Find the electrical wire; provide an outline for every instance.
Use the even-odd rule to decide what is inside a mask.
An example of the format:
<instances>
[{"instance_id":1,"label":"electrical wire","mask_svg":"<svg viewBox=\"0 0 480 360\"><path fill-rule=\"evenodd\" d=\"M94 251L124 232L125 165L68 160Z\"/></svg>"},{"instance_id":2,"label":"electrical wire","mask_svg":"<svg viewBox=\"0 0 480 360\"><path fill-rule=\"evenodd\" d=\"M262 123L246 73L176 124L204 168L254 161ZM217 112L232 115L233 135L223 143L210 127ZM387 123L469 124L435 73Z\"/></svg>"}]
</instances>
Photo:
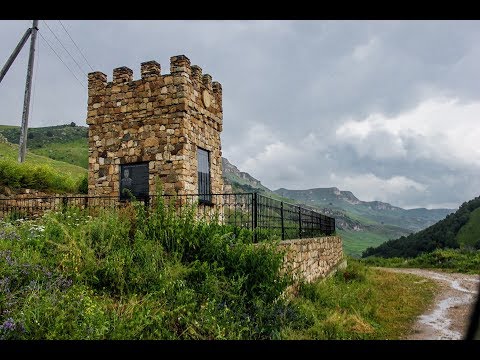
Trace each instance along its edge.
<instances>
[{"instance_id":1,"label":"electrical wire","mask_svg":"<svg viewBox=\"0 0 480 360\"><path fill-rule=\"evenodd\" d=\"M83 54L79 47L78 47L76 43L70 35L69 33L61 21L62 20L58 20L61 25L71 40L74 44L77 49L81 55L92 71L94 71L93 67L90 64L86 58Z\"/></svg>"},{"instance_id":2,"label":"electrical wire","mask_svg":"<svg viewBox=\"0 0 480 360\"><path fill-rule=\"evenodd\" d=\"M82 83L77 77L75 74L61 58L57 53L46 39L41 33L39 30L38 33L43 39L54 53L65 66L71 73L82 87L86 90L86 88Z\"/></svg>"},{"instance_id":3,"label":"electrical wire","mask_svg":"<svg viewBox=\"0 0 480 360\"><path fill-rule=\"evenodd\" d=\"M44 20L42 20L43 22L54 36L63 48L72 59L80 70L86 77L87 75L87 74L81 67L75 59L66 48L62 42L61 41Z\"/></svg>"}]
</instances>

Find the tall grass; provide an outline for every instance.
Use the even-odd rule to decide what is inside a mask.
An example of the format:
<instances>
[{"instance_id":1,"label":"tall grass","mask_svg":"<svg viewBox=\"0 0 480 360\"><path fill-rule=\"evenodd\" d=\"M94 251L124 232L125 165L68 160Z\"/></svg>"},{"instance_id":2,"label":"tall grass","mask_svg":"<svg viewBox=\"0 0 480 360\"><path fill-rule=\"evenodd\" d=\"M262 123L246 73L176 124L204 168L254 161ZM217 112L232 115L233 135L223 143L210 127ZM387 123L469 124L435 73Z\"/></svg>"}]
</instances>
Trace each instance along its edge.
<instances>
[{"instance_id":1,"label":"tall grass","mask_svg":"<svg viewBox=\"0 0 480 360\"><path fill-rule=\"evenodd\" d=\"M408 274L395 274L370 268L366 266L357 260L350 258L346 269L339 271L333 276L325 280L309 284L302 284L298 297L294 301L294 307L298 309L297 321L291 323L282 330L282 337L288 339L318 339L322 340L337 339L399 339L408 334L415 319L433 299L434 293L437 285L431 280L418 282L418 277Z\"/></svg>"},{"instance_id":2,"label":"tall grass","mask_svg":"<svg viewBox=\"0 0 480 360\"><path fill-rule=\"evenodd\" d=\"M81 178L87 174L87 169L71 164L62 161L58 161L44 156L38 155L29 150L28 150L26 155L25 164L37 165L41 164L50 166L60 173L69 174L73 179L77 180ZM18 157L18 144L0 143L0 160L10 160L16 162Z\"/></svg>"},{"instance_id":3,"label":"tall grass","mask_svg":"<svg viewBox=\"0 0 480 360\"><path fill-rule=\"evenodd\" d=\"M194 207L186 208L180 215L159 203L149 212L139 203L122 210L104 209L90 215L73 207L64 213L48 213L42 220L35 222L16 221L12 224L3 224L0 238L0 337L4 339L266 339L279 338L281 329L295 314L288 301L282 295L291 281L289 275L280 273L283 257L273 240L257 245L252 244L252 235L248 230L234 232L228 227L196 220Z\"/></svg>"},{"instance_id":4,"label":"tall grass","mask_svg":"<svg viewBox=\"0 0 480 360\"><path fill-rule=\"evenodd\" d=\"M75 179L72 177L56 170L51 166L44 164L21 163L8 159L6 160L0 160L0 185L5 185L14 188L26 188L42 190L46 190L64 192L78 192L83 179Z\"/></svg>"}]
</instances>

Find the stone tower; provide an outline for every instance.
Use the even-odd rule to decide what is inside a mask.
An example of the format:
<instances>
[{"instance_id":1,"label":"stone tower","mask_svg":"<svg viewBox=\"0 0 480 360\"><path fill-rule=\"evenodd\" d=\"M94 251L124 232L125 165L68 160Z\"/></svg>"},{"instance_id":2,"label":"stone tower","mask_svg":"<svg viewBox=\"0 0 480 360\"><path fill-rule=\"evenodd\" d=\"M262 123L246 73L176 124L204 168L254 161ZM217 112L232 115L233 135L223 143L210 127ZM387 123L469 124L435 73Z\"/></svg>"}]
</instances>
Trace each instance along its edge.
<instances>
[{"instance_id":1,"label":"stone tower","mask_svg":"<svg viewBox=\"0 0 480 360\"><path fill-rule=\"evenodd\" d=\"M207 74L202 75L202 68L190 64L190 60L184 55L170 57L170 73L162 75L159 62L151 61L141 63L141 79L133 81L133 71L126 66L113 69L113 81L107 83L107 76L101 72L88 73L88 106L87 123L89 127L89 159L88 196L113 196L124 197L126 188L137 197L154 195L159 181L165 194L177 194L222 193L223 189L220 133L222 129L222 88L220 83L212 81L212 77ZM206 197L204 202L215 202L210 197Z\"/></svg>"}]
</instances>

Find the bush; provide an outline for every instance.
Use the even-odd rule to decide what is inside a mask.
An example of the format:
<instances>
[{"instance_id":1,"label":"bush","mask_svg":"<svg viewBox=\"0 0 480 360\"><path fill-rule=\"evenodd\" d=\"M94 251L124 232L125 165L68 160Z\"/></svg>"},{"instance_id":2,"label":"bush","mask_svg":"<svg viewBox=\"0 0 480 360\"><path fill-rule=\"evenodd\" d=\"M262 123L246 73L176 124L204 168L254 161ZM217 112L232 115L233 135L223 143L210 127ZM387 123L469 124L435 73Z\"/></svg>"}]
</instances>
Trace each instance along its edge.
<instances>
[{"instance_id":1,"label":"bush","mask_svg":"<svg viewBox=\"0 0 480 360\"><path fill-rule=\"evenodd\" d=\"M428 253L423 254L413 258L389 258L369 257L361 260L363 263L374 266L393 267L407 267L430 268L438 268L451 271L466 273L480 273L480 251L466 248L464 249L438 249Z\"/></svg>"},{"instance_id":2,"label":"bush","mask_svg":"<svg viewBox=\"0 0 480 360\"><path fill-rule=\"evenodd\" d=\"M336 277L341 277L346 283L355 281L357 282L361 282L365 281L367 268L362 264L356 261L349 261L346 269L340 270L336 273Z\"/></svg>"},{"instance_id":3,"label":"bush","mask_svg":"<svg viewBox=\"0 0 480 360\"><path fill-rule=\"evenodd\" d=\"M78 192L84 194L88 194L88 175L85 175L80 181L78 187Z\"/></svg>"}]
</instances>

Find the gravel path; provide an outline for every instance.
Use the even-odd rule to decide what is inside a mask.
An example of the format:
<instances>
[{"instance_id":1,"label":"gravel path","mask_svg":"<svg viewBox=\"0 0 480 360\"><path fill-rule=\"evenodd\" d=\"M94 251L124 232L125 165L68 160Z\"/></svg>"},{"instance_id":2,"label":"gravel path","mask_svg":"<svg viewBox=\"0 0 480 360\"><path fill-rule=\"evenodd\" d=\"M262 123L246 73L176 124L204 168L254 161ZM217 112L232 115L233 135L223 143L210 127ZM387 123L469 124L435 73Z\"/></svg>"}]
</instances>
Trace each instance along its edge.
<instances>
[{"instance_id":1,"label":"gravel path","mask_svg":"<svg viewBox=\"0 0 480 360\"><path fill-rule=\"evenodd\" d=\"M480 279L479 275L470 275L458 273L447 273L439 271L426 270L422 269L396 269L382 268L385 270L403 273L408 273L432 279L436 281L440 284L440 292L435 296L434 304L429 307L425 313L418 317L411 334L405 338L408 340L458 340L463 339L469 324L469 319L478 291Z\"/></svg>"}]
</instances>

